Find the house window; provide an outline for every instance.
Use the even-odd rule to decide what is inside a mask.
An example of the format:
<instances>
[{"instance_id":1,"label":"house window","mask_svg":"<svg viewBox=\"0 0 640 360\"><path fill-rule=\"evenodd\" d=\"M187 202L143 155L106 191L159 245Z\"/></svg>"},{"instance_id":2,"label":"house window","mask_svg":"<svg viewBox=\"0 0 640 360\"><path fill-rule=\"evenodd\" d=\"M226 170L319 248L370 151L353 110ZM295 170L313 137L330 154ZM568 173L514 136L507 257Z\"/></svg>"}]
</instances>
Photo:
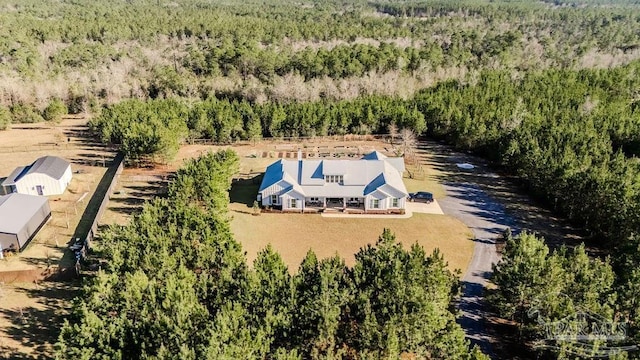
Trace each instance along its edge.
<instances>
[{"instance_id":1,"label":"house window","mask_svg":"<svg viewBox=\"0 0 640 360\"><path fill-rule=\"evenodd\" d=\"M325 182L328 183L338 183L342 185L343 183L343 175L325 175Z\"/></svg>"},{"instance_id":2,"label":"house window","mask_svg":"<svg viewBox=\"0 0 640 360\"><path fill-rule=\"evenodd\" d=\"M319 197L310 197L308 201L313 202L318 202L320 201Z\"/></svg>"},{"instance_id":3,"label":"house window","mask_svg":"<svg viewBox=\"0 0 640 360\"><path fill-rule=\"evenodd\" d=\"M391 207L397 208L399 203L399 199L397 198L392 198L392 202Z\"/></svg>"},{"instance_id":4,"label":"house window","mask_svg":"<svg viewBox=\"0 0 640 360\"><path fill-rule=\"evenodd\" d=\"M278 202L278 196L276 195L271 195L271 204L274 205L272 204L277 204Z\"/></svg>"},{"instance_id":5,"label":"house window","mask_svg":"<svg viewBox=\"0 0 640 360\"><path fill-rule=\"evenodd\" d=\"M297 208L297 199L293 198L291 199L290 200L290 208Z\"/></svg>"},{"instance_id":6,"label":"house window","mask_svg":"<svg viewBox=\"0 0 640 360\"><path fill-rule=\"evenodd\" d=\"M379 200L377 199L372 199L370 203L370 207L374 209L378 209L379 207Z\"/></svg>"}]
</instances>

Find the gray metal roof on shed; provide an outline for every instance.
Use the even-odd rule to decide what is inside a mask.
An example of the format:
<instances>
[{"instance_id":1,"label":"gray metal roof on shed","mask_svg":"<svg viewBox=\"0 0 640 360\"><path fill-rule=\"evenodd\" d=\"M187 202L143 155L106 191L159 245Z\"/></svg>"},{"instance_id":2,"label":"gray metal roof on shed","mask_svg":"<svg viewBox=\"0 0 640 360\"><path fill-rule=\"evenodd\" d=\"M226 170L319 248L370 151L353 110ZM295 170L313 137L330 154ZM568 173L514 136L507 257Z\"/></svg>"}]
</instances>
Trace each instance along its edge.
<instances>
[{"instance_id":1,"label":"gray metal roof on shed","mask_svg":"<svg viewBox=\"0 0 640 360\"><path fill-rule=\"evenodd\" d=\"M12 234L18 233L31 219L34 213L41 209L43 205L48 202L47 197L22 194L17 193L13 193L8 195L0 196L0 232Z\"/></svg>"},{"instance_id":2,"label":"gray metal roof on shed","mask_svg":"<svg viewBox=\"0 0 640 360\"><path fill-rule=\"evenodd\" d=\"M45 156L38 159L29 166L16 168L2 183L2 186L13 185L23 177L30 174L44 174L55 179L61 179L70 164L69 162L61 158L54 156Z\"/></svg>"}]
</instances>

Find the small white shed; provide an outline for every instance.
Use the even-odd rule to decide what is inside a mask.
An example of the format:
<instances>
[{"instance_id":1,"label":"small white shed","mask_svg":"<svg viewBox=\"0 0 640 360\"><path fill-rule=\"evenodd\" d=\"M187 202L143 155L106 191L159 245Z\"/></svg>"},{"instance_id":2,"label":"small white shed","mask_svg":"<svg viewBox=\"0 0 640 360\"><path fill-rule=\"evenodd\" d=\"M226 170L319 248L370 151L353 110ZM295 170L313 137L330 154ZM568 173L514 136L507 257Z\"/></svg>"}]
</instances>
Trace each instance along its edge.
<instances>
[{"instance_id":1,"label":"small white shed","mask_svg":"<svg viewBox=\"0 0 640 360\"><path fill-rule=\"evenodd\" d=\"M54 156L46 156L38 159L30 165L16 168L1 184L6 194L16 193L34 195L58 195L64 193L72 178L72 173L70 163L64 159Z\"/></svg>"}]
</instances>

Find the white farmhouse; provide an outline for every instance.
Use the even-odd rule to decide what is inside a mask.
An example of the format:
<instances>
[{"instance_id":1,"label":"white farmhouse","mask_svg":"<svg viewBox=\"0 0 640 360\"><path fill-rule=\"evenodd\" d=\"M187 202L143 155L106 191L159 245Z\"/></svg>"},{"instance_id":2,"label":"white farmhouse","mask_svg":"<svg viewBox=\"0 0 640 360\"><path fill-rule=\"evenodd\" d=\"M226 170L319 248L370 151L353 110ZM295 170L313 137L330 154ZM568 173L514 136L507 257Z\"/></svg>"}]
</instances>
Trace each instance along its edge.
<instances>
[{"instance_id":1,"label":"white farmhouse","mask_svg":"<svg viewBox=\"0 0 640 360\"><path fill-rule=\"evenodd\" d=\"M71 167L69 162L61 158L53 156L46 156L38 159L30 165L16 168L1 184L5 194L16 193L34 195L58 195L63 193L71 181L72 177Z\"/></svg>"},{"instance_id":2,"label":"white farmhouse","mask_svg":"<svg viewBox=\"0 0 640 360\"><path fill-rule=\"evenodd\" d=\"M300 152L297 160L280 159L267 168L258 193L258 201L264 206L291 212L312 212L333 209L344 212L365 213L403 213L408 194L402 179L405 170L404 159L387 157L378 152L373 152L358 160L308 159L301 159Z\"/></svg>"}]
</instances>

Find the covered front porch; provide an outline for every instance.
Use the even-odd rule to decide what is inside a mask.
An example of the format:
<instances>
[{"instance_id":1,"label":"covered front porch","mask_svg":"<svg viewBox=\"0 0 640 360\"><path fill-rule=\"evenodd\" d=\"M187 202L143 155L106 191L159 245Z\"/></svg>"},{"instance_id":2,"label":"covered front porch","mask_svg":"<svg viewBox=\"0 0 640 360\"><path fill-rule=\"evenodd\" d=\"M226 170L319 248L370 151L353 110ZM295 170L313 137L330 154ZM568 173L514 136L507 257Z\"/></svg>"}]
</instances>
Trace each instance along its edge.
<instances>
[{"instance_id":1,"label":"covered front porch","mask_svg":"<svg viewBox=\"0 0 640 360\"><path fill-rule=\"evenodd\" d=\"M305 210L310 211L325 212L323 211L338 212L365 212L364 197L309 197L305 199Z\"/></svg>"}]
</instances>

